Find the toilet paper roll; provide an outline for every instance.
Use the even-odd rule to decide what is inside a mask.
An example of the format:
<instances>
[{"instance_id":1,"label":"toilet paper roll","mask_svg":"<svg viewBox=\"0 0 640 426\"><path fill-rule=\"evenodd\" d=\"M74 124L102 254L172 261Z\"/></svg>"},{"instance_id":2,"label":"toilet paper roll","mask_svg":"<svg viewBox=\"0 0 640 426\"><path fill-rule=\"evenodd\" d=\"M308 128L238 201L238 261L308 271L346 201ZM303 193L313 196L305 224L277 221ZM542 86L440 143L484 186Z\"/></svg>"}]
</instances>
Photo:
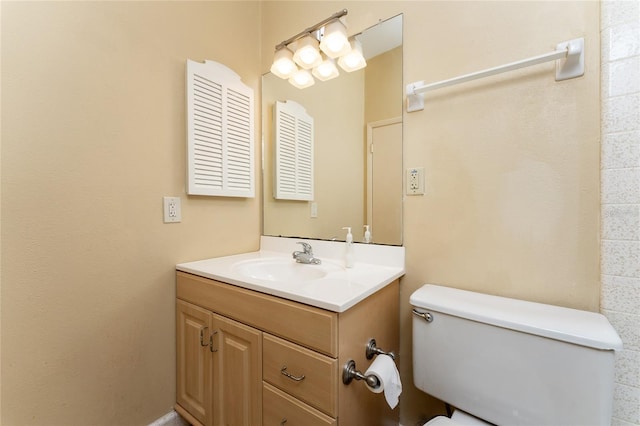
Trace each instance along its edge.
<instances>
[{"instance_id":1,"label":"toilet paper roll","mask_svg":"<svg viewBox=\"0 0 640 426\"><path fill-rule=\"evenodd\" d=\"M393 359L387 355L378 355L365 373L365 376L372 375L378 378L381 385L375 388L368 387L372 392L377 393L383 392L386 400L388 404L392 409L396 407L398 403L400 394L402 393L402 387L398 370Z\"/></svg>"}]
</instances>

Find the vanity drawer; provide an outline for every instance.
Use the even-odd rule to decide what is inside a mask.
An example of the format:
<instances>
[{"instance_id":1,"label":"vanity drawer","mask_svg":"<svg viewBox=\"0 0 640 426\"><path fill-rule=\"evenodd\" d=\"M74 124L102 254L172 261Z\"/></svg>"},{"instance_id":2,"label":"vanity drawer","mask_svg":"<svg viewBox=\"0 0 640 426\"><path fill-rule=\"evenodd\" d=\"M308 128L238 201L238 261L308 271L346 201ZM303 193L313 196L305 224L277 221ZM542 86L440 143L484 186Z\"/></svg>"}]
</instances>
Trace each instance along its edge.
<instances>
[{"instance_id":1,"label":"vanity drawer","mask_svg":"<svg viewBox=\"0 0 640 426\"><path fill-rule=\"evenodd\" d=\"M337 313L299 303L191 274L177 271L176 297L264 331L274 334L303 345L331 356L337 357L338 333L338 318Z\"/></svg>"},{"instance_id":2,"label":"vanity drawer","mask_svg":"<svg viewBox=\"0 0 640 426\"><path fill-rule=\"evenodd\" d=\"M337 424L336 420L317 410L301 402L271 385L263 382L263 426L279 426L283 425L290 426L328 426Z\"/></svg>"},{"instance_id":3,"label":"vanity drawer","mask_svg":"<svg viewBox=\"0 0 640 426\"><path fill-rule=\"evenodd\" d=\"M320 354L279 338L265 333L263 337L263 380L333 417L337 417L337 397L338 375L337 360Z\"/></svg>"}]
</instances>

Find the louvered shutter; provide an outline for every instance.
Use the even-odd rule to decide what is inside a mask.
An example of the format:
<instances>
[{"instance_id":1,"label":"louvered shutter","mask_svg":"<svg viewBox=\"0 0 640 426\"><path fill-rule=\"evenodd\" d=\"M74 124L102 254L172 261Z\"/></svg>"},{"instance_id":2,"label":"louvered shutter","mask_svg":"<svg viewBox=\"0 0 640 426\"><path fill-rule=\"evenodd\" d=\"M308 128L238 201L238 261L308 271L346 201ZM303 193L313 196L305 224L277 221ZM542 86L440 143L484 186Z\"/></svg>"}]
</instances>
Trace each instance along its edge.
<instances>
[{"instance_id":1,"label":"louvered shutter","mask_svg":"<svg viewBox=\"0 0 640 426\"><path fill-rule=\"evenodd\" d=\"M314 123L313 119L300 104L292 101L278 102L275 105L274 119L275 123L275 176L274 195L275 199L298 200L313 200L314 194L314 169L313 165Z\"/></svg>"},{"instance_id":2,"label":"louvered shutter","mask_svg":"<svg viewBox=\"0 0 640 426\"><path fill-rule=\"evenodd\" d=\"M226 66L213 61L198 62L187 60L187 130L188 160L187 193L193 195L225 196L236 197L254 197L254 93L250 87L242 83L238 75Z\"/></svg>"}]
</instances>

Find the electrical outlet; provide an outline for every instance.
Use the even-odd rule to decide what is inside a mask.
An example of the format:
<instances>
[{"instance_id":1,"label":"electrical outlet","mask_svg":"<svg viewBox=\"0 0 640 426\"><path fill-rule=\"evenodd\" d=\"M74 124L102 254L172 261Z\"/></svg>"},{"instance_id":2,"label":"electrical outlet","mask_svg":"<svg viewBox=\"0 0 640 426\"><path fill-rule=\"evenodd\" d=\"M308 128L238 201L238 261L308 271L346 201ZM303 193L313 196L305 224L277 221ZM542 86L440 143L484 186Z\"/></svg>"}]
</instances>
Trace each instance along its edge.
<instances>
[{"instance_id":1,"label":"electrical outlet","mask_svg":"<svg viewBox=\"0 0 640 426\"><path fill-rule=\"evenodd\" d=\"M424 186L424 168L419 167L417 168L411 168L407 169L406 188L406 195L422 195L425 193Z\"/></svg>"},{"instance_id":2,"label":"electrical outlet","mask_svg":"<svg viewBox=\"0 0 640 426\"><path fill-rule=\"evenodd\" d=\"M313 218L317 218L318 216L318 207L317 202L310 202L310 217Z\"/></svg>"},{"instance_id":3,"label":"electrical outlet","mask_svg":"<svg viewBox=\"0 0 640 426\"><path fill-rule=\"evenodd\" d=\"M163 197L164 223L170 223L181 222L181 201L180 197Z\"/></svg>"}]
</instances>

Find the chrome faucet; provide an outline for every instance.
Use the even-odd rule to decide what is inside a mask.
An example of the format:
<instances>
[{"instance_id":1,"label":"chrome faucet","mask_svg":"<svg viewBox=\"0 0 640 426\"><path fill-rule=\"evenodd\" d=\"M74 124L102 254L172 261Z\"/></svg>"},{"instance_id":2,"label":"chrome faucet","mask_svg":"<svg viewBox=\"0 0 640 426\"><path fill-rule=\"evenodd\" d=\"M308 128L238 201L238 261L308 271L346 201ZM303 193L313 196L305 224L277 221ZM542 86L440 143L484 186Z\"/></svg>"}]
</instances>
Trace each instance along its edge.
<instances>
[{"instance_id":1,"label":"chrome faucet","mask_svg":"<svg viewBox=\"0 0 640 426\"><path fill-rule=\"evenodd\" d=\"M301 244L303 247L303 251L293 251L292 256L298 263L309 264L320 264L321 260L314 257L313 252L311 245L305 242L297 242L297 244Z\"/></svg>"}]
</instances>

